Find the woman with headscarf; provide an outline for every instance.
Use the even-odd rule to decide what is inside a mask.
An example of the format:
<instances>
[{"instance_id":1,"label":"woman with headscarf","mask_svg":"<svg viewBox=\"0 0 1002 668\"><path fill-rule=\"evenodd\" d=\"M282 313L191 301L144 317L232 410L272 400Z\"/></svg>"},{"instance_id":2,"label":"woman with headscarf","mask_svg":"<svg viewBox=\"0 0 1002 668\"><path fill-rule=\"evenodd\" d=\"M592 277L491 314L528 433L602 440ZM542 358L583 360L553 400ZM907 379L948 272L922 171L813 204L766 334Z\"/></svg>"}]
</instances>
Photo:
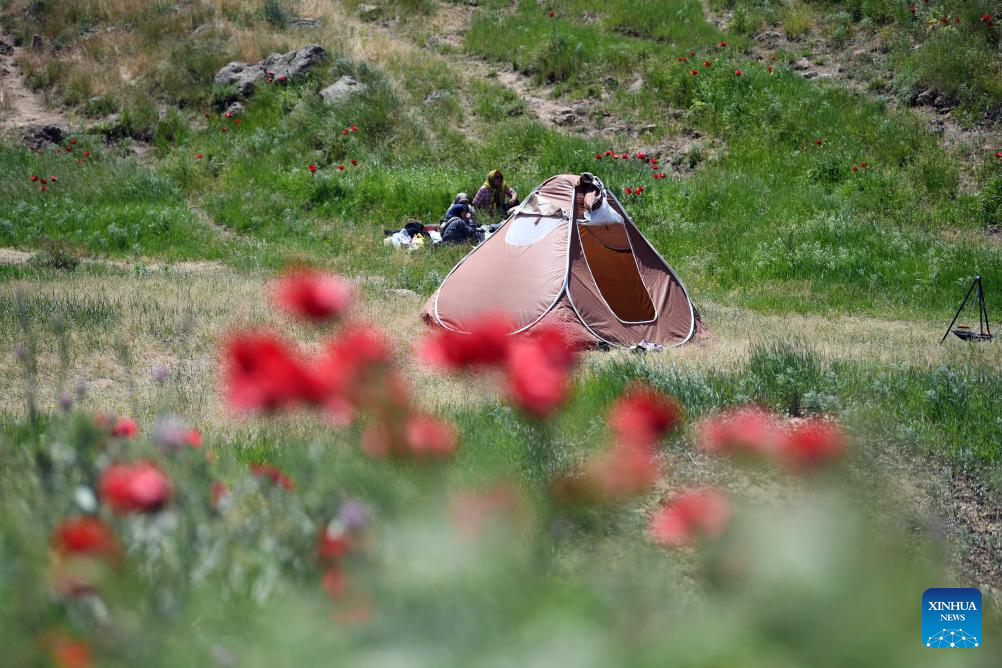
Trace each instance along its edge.
<instances>
[{"instance_id":1,"label":"woman with headscarf","mask_svg":"<svg viewBox=\"0 0 1002 668\"><path fill-rule=\"evenodd\" d=\"M505 183L503 175L500 171L495 169L489 173L486 180L477 193L473 201L473 206L479 210L495 211L505 216L509 209L517 205L518 201L516 192Z\"/></svg>"}]
</instances>

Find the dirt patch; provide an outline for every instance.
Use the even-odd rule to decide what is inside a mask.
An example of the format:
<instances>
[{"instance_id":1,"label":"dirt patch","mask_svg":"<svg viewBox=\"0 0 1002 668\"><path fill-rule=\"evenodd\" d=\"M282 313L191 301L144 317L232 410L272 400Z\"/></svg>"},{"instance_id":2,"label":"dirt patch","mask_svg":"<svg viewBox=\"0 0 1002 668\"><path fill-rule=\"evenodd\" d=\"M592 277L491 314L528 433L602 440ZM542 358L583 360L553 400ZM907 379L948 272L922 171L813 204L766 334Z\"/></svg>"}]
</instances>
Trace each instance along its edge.
<instances>
[{"instance_id":1,"label":"dirt patch","mask_svg":"<svg viewBox=\"0 0 1002 668\"><path fill-rule=\"evenodd\" d=\"M21 55L21 48L15 45L13 38L0 30L0 130L9 133L20 133L29 128L64 124L65 120L60 114L47 108L42 97L30 90L25 83L23 75L17 63Z\"/></svg>"}]
</instances>

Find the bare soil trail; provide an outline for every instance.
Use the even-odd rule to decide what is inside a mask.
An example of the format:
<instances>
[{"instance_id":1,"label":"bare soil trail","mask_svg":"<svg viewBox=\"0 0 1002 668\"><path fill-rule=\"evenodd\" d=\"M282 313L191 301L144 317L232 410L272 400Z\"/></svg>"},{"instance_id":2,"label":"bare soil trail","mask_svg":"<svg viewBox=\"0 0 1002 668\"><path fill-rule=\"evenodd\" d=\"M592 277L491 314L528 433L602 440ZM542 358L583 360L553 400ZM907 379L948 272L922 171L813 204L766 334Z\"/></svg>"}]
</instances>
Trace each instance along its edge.
<instances>
[{"instance_id":1,"label":"bare soil trail","mask_svg":"<svg viewBox=\"0 0 1002 668\"><path fill-rule=\"evenodd\" d=\"M18 133L30 127L65 124L65 119L61 114L48 108L43 98L29 89L17 62L21 54L21 48L15 45L14 38L0 30L0 131L8 133Z\"/></svg>"}]
</instances>

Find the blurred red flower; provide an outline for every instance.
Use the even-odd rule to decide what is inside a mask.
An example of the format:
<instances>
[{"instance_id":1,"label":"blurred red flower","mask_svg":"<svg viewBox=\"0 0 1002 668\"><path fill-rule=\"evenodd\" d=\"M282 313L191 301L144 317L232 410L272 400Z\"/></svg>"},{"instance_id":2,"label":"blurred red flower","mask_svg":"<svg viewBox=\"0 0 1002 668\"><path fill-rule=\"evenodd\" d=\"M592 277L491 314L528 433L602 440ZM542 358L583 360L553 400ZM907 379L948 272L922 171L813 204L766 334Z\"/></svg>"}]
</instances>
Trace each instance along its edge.
<instances>
[{"instance_id":1,"label":"blurred red flower","mask_svg":"<svg viewBox=\"0 0 1002 668\"><path fill-rule=\"evenodd\" d=\"M342 597L347 593L349 581L343 571L339 568L328 568L325 572L322 578L322 586L325 592L333 599L338 599Z\"/></svg>"},{"instance_id":2,"label":"blurred red flower","mask_svg":"<svg viewBox=\"0 0 1002 668\"><path fill-rule=\"evenodd\" d=\"M37 182L39 179L40 178L36 175L32 175L31 178L31 182Z\"/></svg>"},{"instance_id":3,"label":"blurred red flower","mask_svg":"<svg viewBox=\"0 0 1002 668\"><path fill-rule=\"evenodd\" d=\"M337 171L344 171L345 167L344 165L339 165L337 169L339 170Z\"/></svg>"},{"instance_id":4,"label":"blurred red flower","mask_svg":"<svg viewBox=\"0 0 1002 668\"><path fill-rule=\"evenodd\" d=\"M699 448L709 453L737 455L761 455L771 452L775 445L779 429L776 416L766 410L753 406L746 406L733 409L704 418L696 428L696 440Z\"/></svg>"},{"instance_id":5,"label":"blurred red flower","mask_svg":"<svg viewBox=\"0 0 1002 668\"><path fill-rule=\"evenodd\" d=\"M231 112L227 112L223 114L225 118L230 118L232 117L232 113Z\"/></svg>"},{"instance_id":6,"label":"blurred red flower","mask_svg":"<svg viewBox=\"0 0 1002 668\"><path fill-rule=\"evenodd\" d=\"M351 550L351 540L346 531L335 523L331 523L322 527L318 535L316 543L316 552L318 560L324 564L334 565Z\"/></svg>"},{"instance_id":7,"label":"blurred red flower","mask_svg":"<svg viewBox=\"0 0 1002 668\"><path fill-rule=\"evenodd\" d=\"M727 46L727 42L726 41L722 41L719 43L719 47L725 47Z\"/></svg>"},{"instance_id":8,"label":"blurred red flower","mask_svg":"<svg viewBox=\"0 0 1002 668\"><path fill-rule=\"evenodd\" d=\"M852 170L854 173L859 171L859 167L857 165L853 165L852 168Z\"/></svg>"},{"instance_id":9,"label":"blurred red flower","mask_svg":"<svg viewBox=\"0 0 1002 668\"><path fill-rule=\"evenodd\" d=\"M190 428L186 433L184 437L185 442L190 446L197 449L201 448L203 443L202 435L200 431L194 428Z\"/></svg>"},{"instance_id":10,"label":"blurred red flower","mask_svg":"<svg viewBox=\"0 0 1002 668\"><path fill-rule=\"evenodd\" d=\"M607 150L604 155L606 156L610 156L613 155L614 152L610 150Z\"/></svg>"},{"instance_id":11,"label":"blurred red flower","mask_svg":"<svg viewBox=\"0 0 1002 668\"><path fill-rule=\"evenodd\" d=\"M231 406L240 410L252 411L257 410L272 411L288 407L298 402L317 403L322 399L318 381L305 367L293 349L283 341L271 334L251 332L234 335L223 346L223 383L226 399Z\"/></svg>"},{"instance_id":12,"label":"blurred red flower","mask_svg":"<svg viewBox=\"0 0 1002 668\"><path fill-rule=\"evenodd\" d=\"M823 141L823 140L819 138L815 140L815 144L819 146L822 145Z\"/></svg>"},{"instance_id":13,"label":"blurred red flower","mask_svg":"<svg viewBox=\"0 0 1002 668\"><path fill-rule=\"evenodd\" d=\"M862 162L860 166L861 166L862 169L866 169L868 167L868 163L864 162Z\"/></svg>"},{"instance_id":14,"label":"blurred red flower","mask_svg":"<svg viewBox=\"0 0 1002 668\"><path fill-rule=\"evenodd\" d=\"M706 60L704 61L703 62L703 66L706 67L711 67L712 65L712 61Z\"/></svg>"},{"instance_id":15,"label":"blurred red flower","mask_svg":"<svg viewBox=\"0 0 1002 668\"><path fill-rule=\"evenodd\" d=\"M633 193L633 191L632 187L625 187L624 190L625 193L628 194L628 195Z\"/></svg>"},{"instance_id":16,"label":"blurred red flower","mask_svg":"<svg viewBox=\"0 0 1002 668\"><path fill-rule=\"evenodd\" d=\"M737 76L741 76L743 73L744 72L740 69L736 69L735 71L735 75Z\"/></svg>"},{"instance_id":17,"label":"blurred red flower","mask_svg":"<svg viewBox=\"0 0 1002 668\"><path fill-rule=\"evenodd\" d=\"M277 281L273 291L273 301L276 306L303 320L317 322L328 322L339 318L349 307L354 291L352 285L337 275L304 268L297 268L284 272Z\"/></svg>"},{"instance_id":18,"label":"blurred red flower","mask_svg":"<svg viewBox=\"0 0 1002 668\"><path fill-rule=\"evenodd\" d=\"M120 548L116 537L113 531L105 522L94 516L83 516L64 520L54 531L52 538L52 545L57 554L63 557L72 556L83 556L94 557L110 561L116 560L120 555Z\"/></svg>"},{"instance_id":19,"label":"blurred red flower","mask_svg":"<svg viewBox=\"0 0 1002 668\"><path fill-rule=\"evenodd\" d=\"M124 417L117 417L111 431L111 435L117 437L130 438L135 438L139 432L138 424L132 418Z\"/></svg>"},{"instance_id":20,"label":"blurred red flower","mask_svg":"<svg viewBox=\"0 0 1002 668\"><path fill-rule=\"evenodd\" d=\"M839 459L843 456L846 448L846 437L840 426L836 423L817 418L814 418L791 426L782 433L778 441L777 450L777 458L780 463L791 470L799 471L818 467Z\"/></svg>"},{"instance_id":21,"label":"blurred red flower","mask_svg":"<svg viewBox=\"0 0 1002 668\"><path fill-rule=\"evenodd\" d=\"M263 464L259 463L250 465L250 471L254 476L267 479L277 486L287 491L292 491L296 488L294 482L277 466L270 464Z\"/></svg>"},{"instance_id":22,"label":"blurred red flower","mask_svg":"<svg viewBox=\"0 0 1002 668\"><path fill-rule=\"evenodd\" d=\"M619 440L632 444L651 445L656 443L670 430L676 427L681 419L682 409L674 399L655 390L646 383L632 383L613 405L609 413L609 424Z\"/></svg>"},{"instance_id":23,"label":"blurred red flower","mask_svg":"<svg viewBox=\"0 0 1002 668\"><path fill-rule=\"evenodd\" d=\"M210 488L210 503L213 508L219 508L229 497L229 488L223 481L214 481Z\"/></svg>"},{"instance_id":24,"label":"blurred red flower","mask_svg":"<svg viewBox=\"0 0 1002 668\"><path fill-rule=\"evenodd\" d=\"M693 69L689 71L691 75L697 75L699 70Z\"/></svg>"},{"instance_id":25,"label":"blurred red flower","mask_svg":"<svg viewBox=\"0 0 1002 668\"><path fill-rule=\"evenodd\" d=\"M711 539L720 536L727 527L731 513L729 502L723 494L714 488L703 489L682 489L672 500L653 514L648 525L648 535L657 543L666 547L677 548L689 545L701 538Z\"/></svg>"},{"instance_id":26,"label":"blurred red flower","mask_svg":"<svg viewBox=\"0 0 1002 668\"><path fill-rule=\"evenodd\" d=\"M600 154L595 154L595 159L599 159L599 161L602 157L602 155Z\"/></svg>"},{"instance_id":27,"label":"blurred red flower","mask_svg":"<svg viewBox=\"0 0 1002 668\"><path fill-rule=\"evenodd\" d=\"M351 132L358 132L358 126L356 125L352 125L351 128Z\"/></svg>"},{"instance_id":28,"label":"blurred red flower","mask_svg":"<svg viewBox=\"0 0 1002 668\"><path fill-rule=\"evenodd\" d=\"M623 159L629 159L629 157L630 157L628 153L623 153L620 157Z\"/></svg>"},{"instance_id":29,"label":"blurred red flower","mask_svg":"<svg viewBox=\"0 0 1002 668\"><path fill-rule=\"evenodd\" d=\"M635 189L635 193L638 195L642 194L645 190L645 187L641 185L642 186L637 186Z\"/></svg>"},{"instance_id":30,"label":"blurred red flower","mask_svg":"<svg viewBox=\"0 0 1002 668\"><path fill-rule=\"evenodd\" d=\"M553 362L545 347L537 340L530 338L524 338L512 345L509 353L507 365L507 374L509 393L512 400L522 410L535 417L546 417L555 411L566 399L570 385L569 370Z\"/></svg>"},{"instance_id":31,"label":"blurred red flower","mask_svg":"<svg viewBox=\"0 0 1002 668\"><path fill-rule=\"evenodd\" d=\"M278 81L283 82L285 82L287 78L285 75L282 75L278 77Z\"/></svg>"},{"instance_id":32,"label":"blurred red flower","mask_svg":"<svg viewBox=\"0 0 1002 668\"><path fill-rule=\"evenodd\" d=\"M767 71L771 73L772 72L774 71L774 67L771 65L770 64L767 68Z\"/></svg>"},{"instance_id":33,"label":"blurred red flower","mask_svg":"<svg viewBox=\"0 0 1002 668\"><path fill-rule=\"evenodd\" d=\"M91 157L92 153L89 151L85 151L83 154L85 158L87 158Z\"/></svg>"},{"instance_id":34,"label":"blurred red flower","mask_svg":"<svg viewBox=\"0 0 1002 668\"><path fill-rule=\"evenodd\" d=\"M51 652L53 665L57 668L93 668L93 663L89 645L82 641L65 638L58 638L53 641Z\"/></svg>"},{"instance_id":35,"label":"blurred red flower","mask_svg":"<svg viewBox=\"0 0 1002 668\"><path fill-rule=\"evenodd\" d=\"M343 129L341 134L346 136L350 133L349 129L345 128L346 129Z\"/></svg>"},{"instance_id":36,"label":"blurred red flower","mask_svg":"<svg viewBox=\"0 0 1002 668\"><path fill-rule=\"evenodd\" d=\"M351 165L353 166L357 166L359 163L360 162L356 159L352 159L351 161Z\"/></svg>"},{"instance_id":37,"label":"blurred red flower","mask_svg":"<svg viewBox=\"0 0 1002 668\"><path fill-rule=\"evenodd\" d=\"M548 16L552 18L556 16L555 12L553 11L549 11L548 14Z\"/></svg>"},{"instance_id":38,"label":"blurred red flower","mask_svg":"<svg viewBox=\"0 0 1002 668\"><path fill-rule=\"evenodd\" d=\"M646 154L643 152L637 152L635 155L636 158L642 160L646 159Z\"/></svg>"},{"instance_id":39,"label":"blurred red flower","mask_svg":"<svg viewBox=\"0 0 1002 668\"><path fill-rule=\"evenodd\" d=\"M317 169L316 165L315 164L311 164L308 166L308 170L312 173L315 173Z\"/></svg>"},{"instance_id":40,"label":"blurred red flower","mask_svg":"<svg viewBox=\"0 0 1002 668\"><path fill-rule=\"evenodd\" d=\"M996 158L1002 159L1002 152L996 152L994 155L995 159Z\"/></svg>"},{"instance_id":41,"label":"blurred red flower","mask_svg":"<svg viewBox=\"0 0 1002 668\"><path fill-rule=\"evenodd\" d=\"M195 157L196 159L200 159L204 158L204 155L202 153L198 153Z\"/></svg>"},{"instance_id":42,"label":"blurred red flower","mask_svg":"<svg viewBox=\"0 0 1002 668\"><path fill-rule=\"evenodd\" d=\"M47 179L45 178L41 178L41 182L43 185L47 183Z\"/></svg>"},{"instance_id":43,"label":"blurred red flower","mask_svg":"<svg viewBox=\"0 0 1002 668\"><path fill-rule=\"evenodd\" d=\"M344 426L354 421L358 408L373 407L386 411L401 410L409 401L409 391L406 384L391 368L392 355L389 342L379 330L366 325L354 324L343 329L336 338L329 340L321 354L315 361L316 375L320 385L324 411L337 426Z\"/></svg>"},{"instance_id":44,"label":"blurred red flower","mask_svg":"<svg viewBox=\"0 0 1002 668\"><path fill-rule=\"evenodd\" d=\"M99 485L101 498L115 514L126 514L132 512L153 512L159 510L169 501L173 494L173 484L166 474L154 464L144 461L131 464L112 464L102 473Z\"/></svg>"},{"instance_id":45,"label":"blurred red flower","mask_svg":"<svg viewBox=\"0 0 1002 668\"><path fill-rule=\"evenodd\" d=\"M456 431L453 425L445 421L426 415L416 414L408 418L405 429L406 444L411 454L421 458L426 457L442 457L452 454L457 446L457 440Z\"/></svg>"},{"instance_id":46,"label":"blurred red flower","mask_svg":"<svg viewBox=\"0 0 1002 668\"><path fill-rule=\"evenodd\" d=\"M426 335L418 345L419 356L426 362L434 366L453 371L482 368L500 365L506 360L512 338L508 335L512 328L508 319L498 314L485 314L466 324L467 333L450 330L437 331Z\"/></svg>"},{"instance_id":47,"label":"blurred red flower","mask_svg":"<svg viewBox=\"0 0 1002 668\"><path fill-rule=\"evenodd\" d=\"M47 187L43 185L40 187L40 191L42 192L46 192L47 191Z\"/></svg>"}]
</instances>

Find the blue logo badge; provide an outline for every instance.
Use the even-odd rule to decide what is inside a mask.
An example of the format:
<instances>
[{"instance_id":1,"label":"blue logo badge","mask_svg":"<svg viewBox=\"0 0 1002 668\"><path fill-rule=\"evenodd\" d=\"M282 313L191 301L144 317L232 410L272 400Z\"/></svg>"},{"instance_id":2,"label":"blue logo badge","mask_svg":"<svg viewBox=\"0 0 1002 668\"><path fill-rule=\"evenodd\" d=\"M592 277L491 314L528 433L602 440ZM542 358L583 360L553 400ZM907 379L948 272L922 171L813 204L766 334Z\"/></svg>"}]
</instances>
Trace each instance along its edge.
<instances>
[{"instance_id":1,"label":"blue logo badge","mask_svg":"<svg viewBox=\"0 0 1002 668\"><path fill-rule=\"evenodd\" d=\"M982 641L982 595L979 590L972 588L930 588L925 591L922 598L922 624L923 644L929 648L978 648Z\"/></svg>"}]
</instances>

